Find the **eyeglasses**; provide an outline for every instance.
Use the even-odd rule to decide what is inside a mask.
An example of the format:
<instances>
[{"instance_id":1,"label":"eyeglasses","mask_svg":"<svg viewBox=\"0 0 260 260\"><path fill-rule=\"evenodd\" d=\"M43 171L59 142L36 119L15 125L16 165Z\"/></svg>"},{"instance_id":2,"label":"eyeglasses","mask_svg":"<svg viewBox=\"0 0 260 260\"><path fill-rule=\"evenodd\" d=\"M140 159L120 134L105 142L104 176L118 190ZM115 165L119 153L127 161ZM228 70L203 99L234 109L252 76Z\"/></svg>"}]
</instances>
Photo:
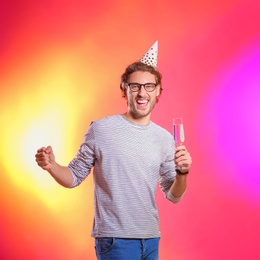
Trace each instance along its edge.
<instances>
[{"instance_id":1,"label":"eyeglasses","mask_svg":"<svg viewBox=\"0 0 260 260\"><path fill-rule=\"evenodd\" d=\"M141 87L144 86L144 88L147 92L151 92L155 90L155 89L158 84L154 83L147 83L143 84L135 83L126 83L129 87L132 92L136 92L140 91Z\"/></svg>"}]
</instances>

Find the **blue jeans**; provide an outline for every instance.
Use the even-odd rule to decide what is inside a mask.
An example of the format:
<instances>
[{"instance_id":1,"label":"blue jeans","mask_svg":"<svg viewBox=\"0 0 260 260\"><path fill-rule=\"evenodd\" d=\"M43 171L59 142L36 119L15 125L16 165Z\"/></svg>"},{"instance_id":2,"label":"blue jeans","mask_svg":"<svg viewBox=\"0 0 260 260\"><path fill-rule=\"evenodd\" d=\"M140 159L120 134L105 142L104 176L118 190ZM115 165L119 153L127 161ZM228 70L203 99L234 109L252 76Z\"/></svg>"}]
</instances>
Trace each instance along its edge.
<instances>
[{"instance_id":1,"label":"blue jeans","mask_svg":"<svg viewBox=\"0 0 260 260\"><path fill-rule=\"evenodd\" d=\"M158 256L159 238L143 239L133 239L115 238L112 237L108 238L95 238L95 247L97 258L99 260L158 260Z\"/></svg>"}]
</instances>

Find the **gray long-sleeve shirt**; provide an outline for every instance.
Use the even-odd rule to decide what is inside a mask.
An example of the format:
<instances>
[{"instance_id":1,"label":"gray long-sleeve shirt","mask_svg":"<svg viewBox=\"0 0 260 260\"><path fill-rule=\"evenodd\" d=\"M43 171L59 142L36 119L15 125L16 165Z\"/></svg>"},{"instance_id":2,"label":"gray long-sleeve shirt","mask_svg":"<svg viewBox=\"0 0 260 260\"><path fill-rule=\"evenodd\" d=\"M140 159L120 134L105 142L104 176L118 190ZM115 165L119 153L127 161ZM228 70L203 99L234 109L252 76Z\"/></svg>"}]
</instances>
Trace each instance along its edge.
<instances>
[{"instance_id":1,"label":"gray long-sleeve shirt","mask_svg":"<svg viewBox=\"0 0 260 260\"><path fill-rule=\"evenodd\" d=\"M165 194L166 198L175 203L180 199L172 196L169 190L176 176L174 160L174 142L171 134L161 127L152 122L145 126L137 125L127 120L121 115L115 115L93 122L90 126L81 145L76 157L70 162L68 166L72 173L74 178L73 187L79 185L88 175L94 166L94 190L95 194L94 199L94 220L92 234L93 237L149 238L160 237L158 213L154 198L157 187L159 181L161 189Z\"/></svg>"}]
</instances>

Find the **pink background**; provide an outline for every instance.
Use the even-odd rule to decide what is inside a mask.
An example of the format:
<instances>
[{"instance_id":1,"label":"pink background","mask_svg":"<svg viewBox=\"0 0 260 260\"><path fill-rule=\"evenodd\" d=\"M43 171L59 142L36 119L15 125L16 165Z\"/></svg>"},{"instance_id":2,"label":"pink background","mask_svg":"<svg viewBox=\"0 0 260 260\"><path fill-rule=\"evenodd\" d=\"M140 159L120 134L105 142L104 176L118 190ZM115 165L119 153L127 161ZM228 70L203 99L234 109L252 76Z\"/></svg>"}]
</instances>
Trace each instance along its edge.
<instances>
[{"instance_id":1,"label":"pink background","mask_svg":"<svg viewBox=\"0 0 260 260\"><path fill-rule=\"evenodd\" d=\"M35 151L41 146L52 145L59 163L66 165L76 153L90 122L108 115L125 112L126 106L119 90L120 77L126 66L140 58L155 41L159 40L159 69L163 75L163 94L153 113L152 120L172 132L172 117L183 116L186 138L185 143L193 158L193 164L188 183L188 189L184 198L179 204L173 205L163 198L161 191L157 193L162 235L160 247L160 260L191 260L260 259L259 241L260 237L260 94L260 1L205 1L192 0L186 1L93 1L10 0L0 3L0 86L1 90L0 111L0 165L1 177L0 200L0 260L25 259L49 260L95 259L94 242L90 235L93 216L93 192L92 175L79 187L71 190L61 187L45 172L38 168L34 160Z\"/></svg>"}]
</instances>

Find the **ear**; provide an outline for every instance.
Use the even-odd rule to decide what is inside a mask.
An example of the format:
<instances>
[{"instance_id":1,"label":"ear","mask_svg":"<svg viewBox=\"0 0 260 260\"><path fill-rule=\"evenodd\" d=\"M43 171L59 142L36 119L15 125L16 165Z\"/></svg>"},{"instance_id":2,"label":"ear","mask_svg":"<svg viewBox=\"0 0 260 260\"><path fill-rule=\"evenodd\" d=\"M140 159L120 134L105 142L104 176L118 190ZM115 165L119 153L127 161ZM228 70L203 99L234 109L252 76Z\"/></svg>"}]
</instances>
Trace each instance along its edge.
<instances>
[{"instance_id":1,"label":"ear","mask_svg":"<svg viewBox=\"0 0 260 260\"><path fill-rule=\"evenodd\" d=\"M161 86L159 84L156 89L156 96L157 98L160 94L161 90Z\"/></svg>"},{"instance_id":2,"label":"ear","mask_svg":"<svg viewBox=\"0 0 260 260\"><path fill-rule=\"evenodd\" d=\"M125 98L127 97L126 89L123 82L122 84L121 82L120 87L122 93L122 97Z\"/></svg>"}]
</instances>

